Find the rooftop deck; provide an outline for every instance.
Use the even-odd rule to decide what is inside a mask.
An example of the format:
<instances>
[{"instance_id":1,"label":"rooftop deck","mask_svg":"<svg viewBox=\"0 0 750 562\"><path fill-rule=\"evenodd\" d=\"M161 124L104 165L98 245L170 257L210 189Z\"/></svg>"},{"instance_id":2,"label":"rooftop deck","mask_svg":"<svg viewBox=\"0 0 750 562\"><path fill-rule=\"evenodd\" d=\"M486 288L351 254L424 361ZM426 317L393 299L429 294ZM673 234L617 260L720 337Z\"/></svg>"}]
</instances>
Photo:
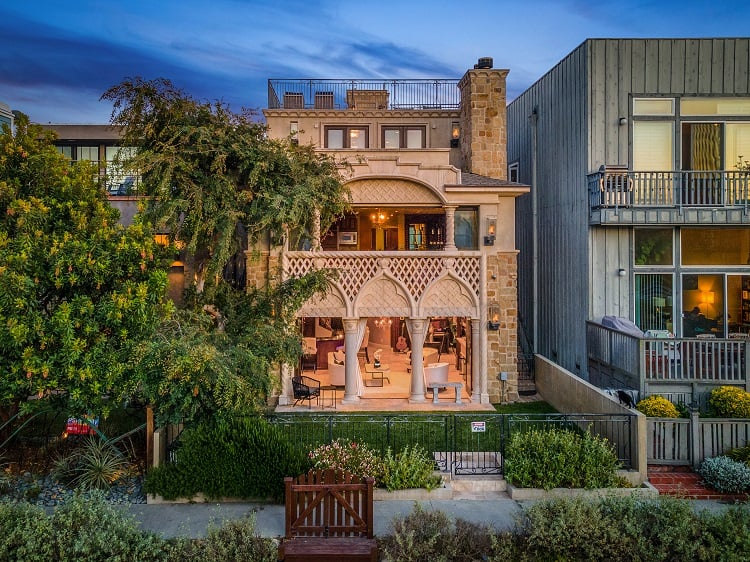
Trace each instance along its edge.
<instances>
[{"instance_id":1,"label":"rooftop deck","mask_svg":"<svg viewBox=\"0 0 750 562\"><path fill-rule=\"evenodd\" d=\"M317 110L341 110L345 109L376 110L404 110L427 109L454 110L459 109L460 93L457 87L458 79L413 79L409 80L385 79L268 79L268 109Z\"/></svg>"}]
</instances>

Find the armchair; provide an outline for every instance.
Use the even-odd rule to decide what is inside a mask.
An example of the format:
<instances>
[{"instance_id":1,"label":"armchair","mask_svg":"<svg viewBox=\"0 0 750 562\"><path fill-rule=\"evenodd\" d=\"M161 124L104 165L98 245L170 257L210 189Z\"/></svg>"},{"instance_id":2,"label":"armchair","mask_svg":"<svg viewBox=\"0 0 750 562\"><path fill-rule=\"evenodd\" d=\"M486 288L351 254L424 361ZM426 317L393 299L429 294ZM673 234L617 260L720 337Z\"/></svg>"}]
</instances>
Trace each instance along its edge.
<instances>
[{"instance_id":1,"label":"armchair","mask_svg":"<svg viewBox=\"0 0 750 562\"><path fill-rule=\"evenodd\" d=\"M340 358L345 355L343 353L339 354L336 352L328 352L328 370L330 377L330 386L345 386L345 366L343 362L339 363L335 362L338 354Z\"/></svg>"},{"instance_id":2,"label":"armchair","mask_svg":"<svg viewBox=\"0 0 750 562\"><path fill-rule=\"evenodd\" d=\"M440 363L430 363L424 368L425 380L427 385L439 383L448 383L449 363L445 362Z\"/></svg>"},{"instance_id":3,"label":"armchair","mask_svg":"<svg viewBox=\"0 0 750 562\"><path fill-rule=\"evenodd\" d=\"M293 406L295 406L301 401L308 400L308 405L311 409L311 402L314 398L319 406L320 390L320 381L304 375L300 375L292 378L293 393L295 401Z\"/></svg>"}]
</instances>

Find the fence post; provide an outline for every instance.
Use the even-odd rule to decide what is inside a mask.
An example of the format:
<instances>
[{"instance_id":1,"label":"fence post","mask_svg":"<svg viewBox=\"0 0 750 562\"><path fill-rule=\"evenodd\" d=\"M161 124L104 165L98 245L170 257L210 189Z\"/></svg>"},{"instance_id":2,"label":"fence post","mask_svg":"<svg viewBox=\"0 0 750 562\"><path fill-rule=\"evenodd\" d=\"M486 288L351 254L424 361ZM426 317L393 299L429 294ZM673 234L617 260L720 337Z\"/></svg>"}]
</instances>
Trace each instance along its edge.
<instances>
[{"instance_id":1,"label":"fence post","mask_svg":"<svg viewBox=\"0 0 750 562\"><path fill-rule=\"evenodd\" d=\"M690 416L690 455L690 460L692 468L697 468L702 460L700 457L700 426L699 413L698 409L691 409Z\"/></svg>"}]
</instances>

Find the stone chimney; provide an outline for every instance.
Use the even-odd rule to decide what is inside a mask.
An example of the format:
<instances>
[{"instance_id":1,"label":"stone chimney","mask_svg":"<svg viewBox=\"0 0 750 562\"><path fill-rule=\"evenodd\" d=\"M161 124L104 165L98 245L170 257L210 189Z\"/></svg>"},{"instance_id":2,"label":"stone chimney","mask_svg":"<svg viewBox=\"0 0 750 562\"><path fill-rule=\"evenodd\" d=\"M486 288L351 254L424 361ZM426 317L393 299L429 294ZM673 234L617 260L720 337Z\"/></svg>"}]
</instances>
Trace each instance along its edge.
<instances>
[{"instance_id":1,"label":"stone chimney","mask_svg":"<svg viewBox=\"0 0 750 562\"><path fill-rule=\"evenodd\" d=\"M461 97L460 118L461 131L460 136L461 153L464 171L503 180L507 180L507 156L506 77L509 70L492 68L492 58L480 58L478 63L472 70L468 70L458 85Z\"/></svg>"}]
</instances>

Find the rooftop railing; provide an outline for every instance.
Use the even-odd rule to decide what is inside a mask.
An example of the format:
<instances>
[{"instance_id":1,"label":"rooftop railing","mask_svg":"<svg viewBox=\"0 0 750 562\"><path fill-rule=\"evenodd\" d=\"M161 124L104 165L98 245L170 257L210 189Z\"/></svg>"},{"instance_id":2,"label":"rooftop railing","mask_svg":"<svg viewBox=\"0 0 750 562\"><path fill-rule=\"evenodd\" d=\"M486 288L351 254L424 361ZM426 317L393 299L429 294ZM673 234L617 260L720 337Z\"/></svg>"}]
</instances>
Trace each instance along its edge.
<instances>
[{"instance_id":1,"label":"rooftop railing","mask_svg":"<svg viewBox=\"0 0 750 562\"><path fill-rule=\"evenodd\" d=\"M349 79L269 79L268 84L268 109L379 109L400 110L429 109L454 110L460 107L460 93L458 89L458 79L413 79L409 80Z\"/></svg>"}]
</instances>

